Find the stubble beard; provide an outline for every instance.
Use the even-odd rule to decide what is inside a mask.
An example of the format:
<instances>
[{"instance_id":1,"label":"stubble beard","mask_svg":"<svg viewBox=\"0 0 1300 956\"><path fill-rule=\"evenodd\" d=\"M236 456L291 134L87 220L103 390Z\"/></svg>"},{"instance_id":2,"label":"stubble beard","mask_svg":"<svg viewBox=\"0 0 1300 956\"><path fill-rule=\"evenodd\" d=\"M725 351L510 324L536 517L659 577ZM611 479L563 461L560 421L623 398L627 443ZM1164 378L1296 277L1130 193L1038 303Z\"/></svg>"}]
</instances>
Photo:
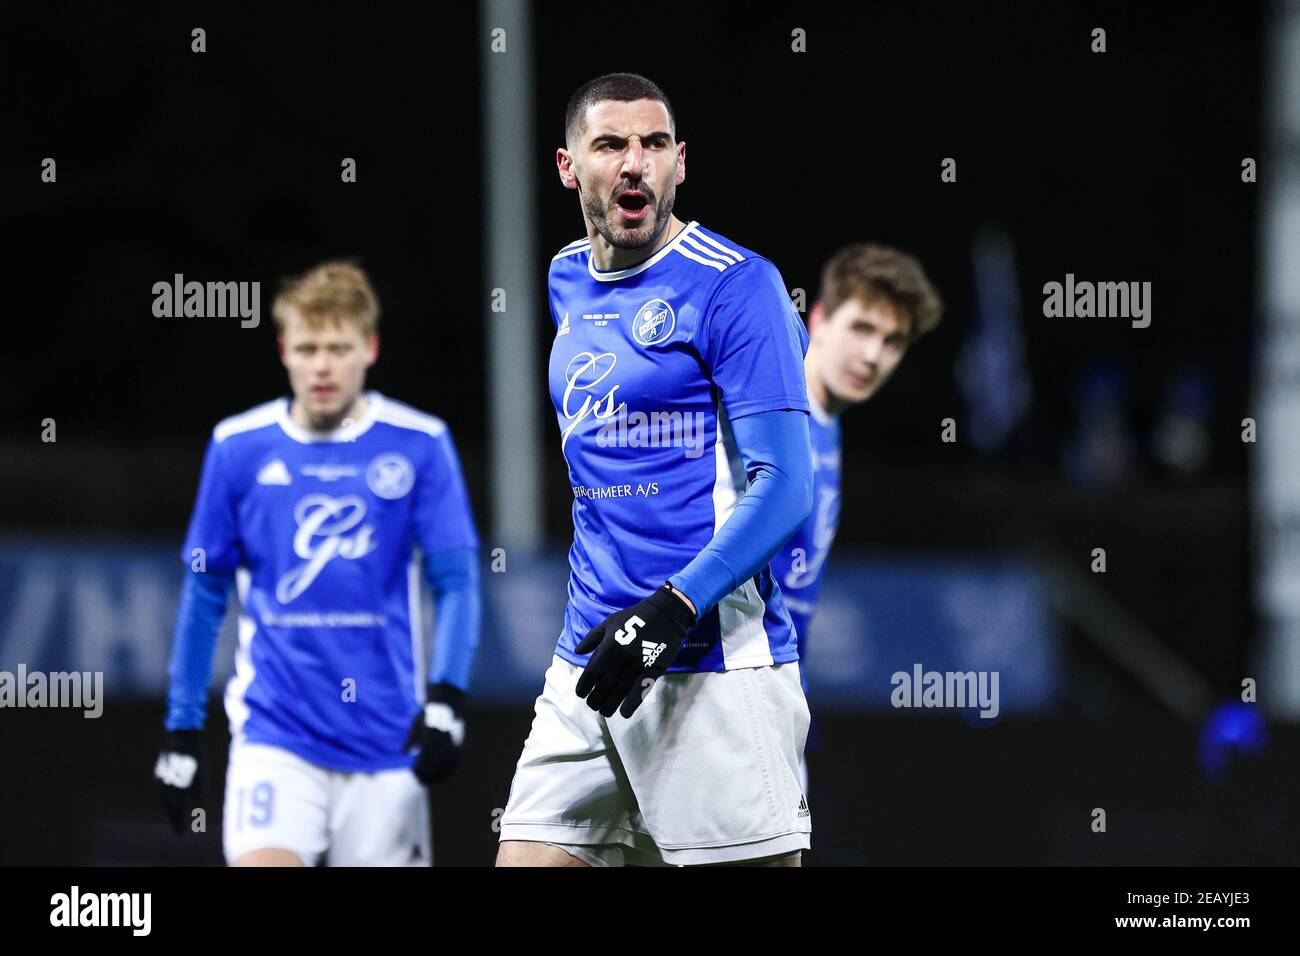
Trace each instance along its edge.
<instances>
[{"instance_id":1,"label":"stubble beard","mask_svg":"<svg viewBox=\"0 0 1300 956\"><path fill-rule=\"evenodd\" d=\"M588 220L592 222L600 236L611 246L621 249L640 249L654 244L662 234L669 222L675 202L675 186L670 183L667 192L655 202L652 220L637 228L629 229L617 229L610 223L609 211L612 206L617 216L617 202L606 203L579 188L583 208ZM648 187L642 186L643 191L648 191Z\"/></svg>"}]
</instances>

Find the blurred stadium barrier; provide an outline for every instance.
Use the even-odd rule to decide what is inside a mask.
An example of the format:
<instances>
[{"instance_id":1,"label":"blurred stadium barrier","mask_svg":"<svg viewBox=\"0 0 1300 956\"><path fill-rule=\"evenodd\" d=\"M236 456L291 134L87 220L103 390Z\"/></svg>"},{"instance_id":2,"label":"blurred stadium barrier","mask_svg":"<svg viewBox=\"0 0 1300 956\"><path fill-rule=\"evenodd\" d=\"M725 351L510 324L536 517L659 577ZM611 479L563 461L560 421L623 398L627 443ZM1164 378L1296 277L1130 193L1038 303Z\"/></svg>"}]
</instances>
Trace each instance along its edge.
<instances>
[{"instance_id":1,"label":"blurred stadium barrier","mask_svg":"<svg viewBox=\"0 0 1300 956\"><path fill-rule=\"evenodd\" d=\"M807 674L817 706L846 710L889 710L893 673L915 671L998 672L1002 712L1043 712L1057 701L1061 680L1059 637L1041 578L1027 562L984 555L957 559L873 557L838 551L827 574L811 638ZM172 548L158 544L6 539L0 544L0 670L14 672L20 662L30 671L102 671L108 697L159 697L165 694L171 636L183 569ZM474 699L497 704L528 704L537 693L563 619L567 562L561 550L524 555L511 551L504 573L484 568L485 628L474 680ZM213 671L220 683L232 673L235 639L233 612L228 614ZM433 616L431 597L424 594L426 633Z\"/></svg>"}]
</instances>

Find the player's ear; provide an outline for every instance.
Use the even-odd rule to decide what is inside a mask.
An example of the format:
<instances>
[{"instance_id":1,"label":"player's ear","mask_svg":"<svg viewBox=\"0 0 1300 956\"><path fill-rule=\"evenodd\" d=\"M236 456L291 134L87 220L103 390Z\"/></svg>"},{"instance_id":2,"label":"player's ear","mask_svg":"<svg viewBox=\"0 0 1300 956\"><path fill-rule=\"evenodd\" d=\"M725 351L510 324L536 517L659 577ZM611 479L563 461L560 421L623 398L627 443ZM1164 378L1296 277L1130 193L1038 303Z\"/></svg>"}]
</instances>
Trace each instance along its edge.
<instances>
[{"instance_id":1,"label":"player's ear","mask_svg":"<svg viewBox=\"0 0 1300 956\"><path fill-rule=\"evenodd\" d=\"M556 158L557 168L562 184L568 189L575 189L579 188L574 166L573 158L566 148L557 148Z\"/></svg>"},{"instance_id":2,"label":"player's ear","mask_svg":"<svg viewBox=\"0 0 1300 956\"><path fill-rule=\"evenodd\" d=\"M282 335L277 337L277 348L280 359L283 365L287 366L286 352L284 338Z\"/></svg>"},{"instance_id":3,"label":"player's ear","mask_svg":"<svg viewBox=\"0 0 1300 956\"><path fill-rule=\"evenodd\" d=\"M675 180L675 185L680 185L684 182L686 173L686 154L685 149L686 145L684 141L680 141L677 145L677 170Z\"/></svg>"},{"instance_id":4,"label":"player's ear","mask_svg":"<svg viewBox=\"0 0 1300 956\"><path fill-rule=\"evenodd\" d=\"M825 312L819 299L814 304L809 314L808 326L810 335L817 330L824 324L825 318Z\"/></svg>"},{"instance_id":5,"label":"player's ear","mask_svg":"<svg viewBox=\"0 0 1300 956\"><path fill-rule=\"evenodd\" d=\"M370 335L367 340L366 347L367 356L366 363L367 368L373 365L379 356L380 340L379 334L376 332Z\"/></svg>"}]
</instances>

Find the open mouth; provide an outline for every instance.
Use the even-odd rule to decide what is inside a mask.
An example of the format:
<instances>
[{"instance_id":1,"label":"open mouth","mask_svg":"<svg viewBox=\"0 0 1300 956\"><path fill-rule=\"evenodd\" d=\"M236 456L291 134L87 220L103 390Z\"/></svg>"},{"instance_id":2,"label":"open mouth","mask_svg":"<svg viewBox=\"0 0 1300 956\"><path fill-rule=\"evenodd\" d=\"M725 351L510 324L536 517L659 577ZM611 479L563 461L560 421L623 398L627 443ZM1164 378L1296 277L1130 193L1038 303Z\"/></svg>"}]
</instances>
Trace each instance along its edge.
<instances>
[{"instance_id":1,"label":"open mouth","mask_svg":"<svg viewBox=\"0 0 1300 956\"><path fill-rule=\"evenodd\" d=\"M626 220L639 220L644 218L648 212L649 202L644 194L636 190L629 190L619 195L616 200L616 204Z\"/></svg>"}]
</instances>

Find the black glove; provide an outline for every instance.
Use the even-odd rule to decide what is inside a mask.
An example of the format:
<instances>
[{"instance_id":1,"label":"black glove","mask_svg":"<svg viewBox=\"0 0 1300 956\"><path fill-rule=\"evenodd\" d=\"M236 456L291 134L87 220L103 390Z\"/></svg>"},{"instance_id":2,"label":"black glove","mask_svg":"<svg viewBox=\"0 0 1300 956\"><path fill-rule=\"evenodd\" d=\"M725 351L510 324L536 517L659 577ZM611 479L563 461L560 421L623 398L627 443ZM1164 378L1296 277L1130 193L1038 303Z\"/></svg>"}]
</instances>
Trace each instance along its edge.
<instances>
[{"instance_id":1,"label":"black glove","mask_svg":"<svg viewBox=\"0 0 1300 956\"><path fill-rule=\"evenodd\" d=\"M199 804L202 795L203 779L201 730L181 730L167 733L162 744L153 775L159 782L162 803L176 834L185 832L187 811Z\"/></svg>"},{"instance_id":2,"label":"black glove","mask_svg":"<svg viewBox=\"0 0 1300 956\"><path fill-rule=\"evenodd\" d=\"M409 751L418 744L420 752L412 768L418 779L427 786L437 783L447 778L461 761L461 747L464 736L464 721L462 715L465 697L463 692L452 684L429 684L427 692L427 702L414 721L404 749Z\"/></svg>"},{"instance_id":3,"label":"black glove","mask_svg":"<svg viewBox=\"0 0 1300 956\"><path fill-rule=\"evenodd\" d=\"M576 653L583 654L594 651L577 683L576 694L608 719L618 709L625 719L634 713L657 678L665 673L675 657L687 633L696 622L694 613L666 582L658 591L632 607L611 615L588 632L576 648Z\"/></svg>"}]
</instances>

